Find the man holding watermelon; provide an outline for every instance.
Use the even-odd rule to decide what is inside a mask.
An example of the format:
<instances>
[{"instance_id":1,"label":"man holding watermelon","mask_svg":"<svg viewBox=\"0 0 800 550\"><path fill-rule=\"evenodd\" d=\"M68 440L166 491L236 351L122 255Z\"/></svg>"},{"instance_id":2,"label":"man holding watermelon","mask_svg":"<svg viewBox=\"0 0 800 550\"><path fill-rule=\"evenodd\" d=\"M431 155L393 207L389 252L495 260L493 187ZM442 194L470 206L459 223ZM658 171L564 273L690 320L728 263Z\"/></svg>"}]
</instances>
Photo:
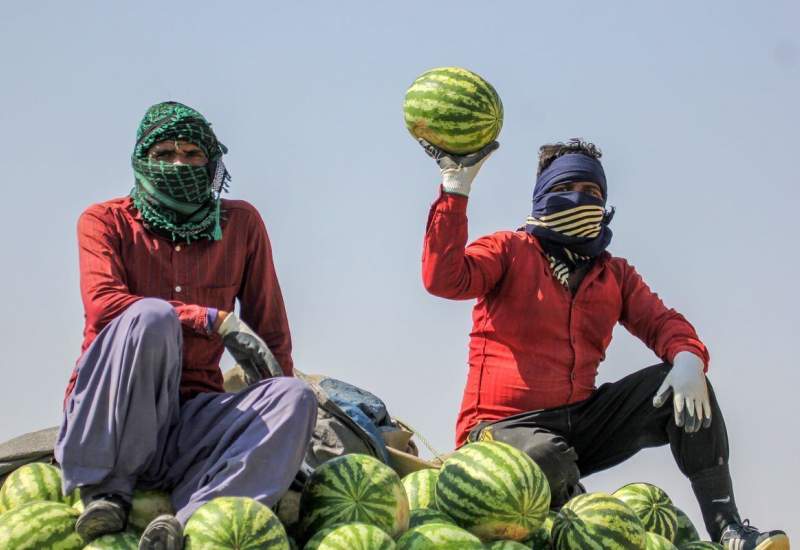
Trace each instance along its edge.
<instances>
[{"instance_id":1,"label":"man holding watermelon","mask_svg":"<svg viewBox=\"0 0 800 550\"><path fill-rule=\"evenodd\" d=\"M62 469L65 495L79 487L85 508L75 528L87 540L125 529L134 487L170 490L176 515L158 516L143 533L139 549L178 550L183 547L182 526L200 505L219 496L249 496L271 507L287 489L299 468L316 419L316 397L304 383L292 377L291 338L265 225L256 209L247 202L219 198L230 177L221 159L226 150L200 112L172 101L150 107L139 126L132 162L136 182L130 195L90 206L78 221L81 292L85 310L83 351L67 387L63 420L55 452ZM219 361L226 347L244 370L250 386L236 394L224 393ZM238 298L241 316L232 312Z\"/></svg>"},{"instance_id":2,"label":"man holding watermelon","mask_svg":"<svg viewBox=\"0 0 800 550\"><path fill-rule=\"evenodd\" d=\"M420 139L420 143L441 168L442 188L428 215L421 272L426 289L436 296L457 300L476 299L469 350L469 372L457 425L457 447L471 441L491 439L506 442L526 452L539 464L550 482L553 506L558 507L583 490L579 478L621 463L643 448L669 444L680 470L690 479L709 534L726 548L740 550L789 549L788 539L782 531L761 532L741 519L736 506L728 466L728 438L722 415L706 375L710 355L690 323L674 309L668 309L626 260L607 253L612 234L609 225L614 211L606 209L608 190L598 148L578 139L541 147L532 213L523 229L493 233L467 245L467 203L471 185L482 164L499 145L495 141L474 153L456 156ZM616 382L595 387L596 373L618 321L663 359L663 363L637 371ZM671 394L673 407L665 406Z\"/></svg>"}]
</instances>

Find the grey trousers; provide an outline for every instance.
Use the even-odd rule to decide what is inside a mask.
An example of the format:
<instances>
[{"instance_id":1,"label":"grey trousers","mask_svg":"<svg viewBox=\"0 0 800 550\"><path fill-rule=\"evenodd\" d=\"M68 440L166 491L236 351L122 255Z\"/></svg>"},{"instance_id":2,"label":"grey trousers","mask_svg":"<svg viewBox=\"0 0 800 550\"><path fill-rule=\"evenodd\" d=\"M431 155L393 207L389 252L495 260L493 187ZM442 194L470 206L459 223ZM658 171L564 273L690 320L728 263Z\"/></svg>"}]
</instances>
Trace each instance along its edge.
<instances>
[{"instance_id":1,"label":"grey trousers","mask_svg":"<svg viewBox=\"0 0 800 550\"><path fill-rule=\"evenodd\" d=\"M81 357L76 387L68 400L54 454L62 469L65 494L81 487L84 502L97 494L116 493L129 500L135 487L170 490L178 519L184 524L195 509L207 501L220 496L248 496L272 507L289 487L303 459L316 419L316 400L312 391L301 380L285 377L263 380L239 393L203 393L181 404L179 398L182 346L181 326L171 305L163 300L148 298L135 303L105 327Z\"/></svg>"}]
</instances>

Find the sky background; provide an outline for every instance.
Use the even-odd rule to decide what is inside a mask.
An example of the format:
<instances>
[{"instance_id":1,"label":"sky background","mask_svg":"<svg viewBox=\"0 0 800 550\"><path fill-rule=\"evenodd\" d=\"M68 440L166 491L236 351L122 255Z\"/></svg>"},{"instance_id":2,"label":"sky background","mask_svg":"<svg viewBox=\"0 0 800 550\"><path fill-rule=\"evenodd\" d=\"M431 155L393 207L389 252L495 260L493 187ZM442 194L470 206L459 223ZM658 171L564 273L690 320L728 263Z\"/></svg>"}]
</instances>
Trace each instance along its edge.
<instances>
[{"instance_id":1,"label":"sky background","mask_svg":"<svg viewBox=\"0 0 800 550\"><path fill-rule=\"evenodd\" d=\"M463 66L481 74L497 88L506 109L500 150L486 163L473 188L469 203L470 238L519 226L528 213L539 144L583 135L603 148L610 204L617 207L611 253L627 258L669 305L686 314L713 353L710 375L725 415L732 451L731 465L740 511L756 525L800 534L797 407L800 378L797 355L800 264L796 245L800 199L796 126L800 123L800 5L796 2L460 2L5 2L0 23L0 154L5 192L0 207L4 312L0 317L2 440L58 423L63 390L80 348L82 324L75 237L76 218L90 204L128 193L132 180L129 158L138 122L147 107L161 100L181 100L204 113L230 151L225 160L233 176L230 197L249 200L261 211L269 231L291 326L297 368L348 380L383 397L391 413L419 429L440 450L452 449L454 424L465 380L471 302L451 302L426 294L420 279L421 246L428 209L437 192L438 169L406 132L401 114L404 91L419 73L436 66ZM623 465L585 479L588 490L611 491L630 481L655 482L702 526L692 493L666 447L644 451ZM611 381L658 360L653 353L619 326L597 382Z\"/></svg>"}]
</instances>

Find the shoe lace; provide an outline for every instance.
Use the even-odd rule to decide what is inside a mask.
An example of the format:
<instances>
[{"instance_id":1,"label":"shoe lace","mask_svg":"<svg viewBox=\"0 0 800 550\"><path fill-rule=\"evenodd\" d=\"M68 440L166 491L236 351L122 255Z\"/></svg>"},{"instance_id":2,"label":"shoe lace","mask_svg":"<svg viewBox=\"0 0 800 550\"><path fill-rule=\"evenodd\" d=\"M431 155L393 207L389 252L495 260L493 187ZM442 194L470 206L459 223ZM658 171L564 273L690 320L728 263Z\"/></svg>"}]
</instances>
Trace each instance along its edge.
<instances>
[{"instance_id":1,"label":"shoe lace","mask_svg":"<svg viewBox=\"0 0 800 550\"><path fill-rule=\"evenodd\" d=\"M737 534L741 535L745 535L760 534L760 531L755 527L751 525L749 519L744 519L736 528Z\"/></svg>"}]
</instances>

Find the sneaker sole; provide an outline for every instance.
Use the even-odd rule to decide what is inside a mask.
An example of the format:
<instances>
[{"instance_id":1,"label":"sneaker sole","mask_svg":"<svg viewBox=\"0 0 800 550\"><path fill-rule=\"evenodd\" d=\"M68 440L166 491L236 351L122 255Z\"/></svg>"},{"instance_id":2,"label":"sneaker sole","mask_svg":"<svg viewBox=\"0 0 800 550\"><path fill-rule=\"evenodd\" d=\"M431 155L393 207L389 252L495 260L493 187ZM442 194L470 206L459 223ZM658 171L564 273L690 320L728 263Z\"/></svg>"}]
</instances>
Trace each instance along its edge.
<instances>
[{"instance_id":1,"label":"sneaker sole","mask_svg":"<svg viewBox=\"0 0 800 550\"><path fill-rule=\"evenodd\" d=\"M124 523L119 517L114 514L97 511L97 513L86 516L80 516L77 521L74 530L86 540L90 541L103 535L124 531L125 527Z\"/></svg>"},{"instance_id":2,"label":"sneaker sole","mask_svg":"<svg viewBox=\"0 0 800 550\"><path fill-rule=\"evenodd\" d=\"M785 535L776 535L768 540L761 543L754 550L790 550L789 538Z\"/></svg>"}]
</instances>

